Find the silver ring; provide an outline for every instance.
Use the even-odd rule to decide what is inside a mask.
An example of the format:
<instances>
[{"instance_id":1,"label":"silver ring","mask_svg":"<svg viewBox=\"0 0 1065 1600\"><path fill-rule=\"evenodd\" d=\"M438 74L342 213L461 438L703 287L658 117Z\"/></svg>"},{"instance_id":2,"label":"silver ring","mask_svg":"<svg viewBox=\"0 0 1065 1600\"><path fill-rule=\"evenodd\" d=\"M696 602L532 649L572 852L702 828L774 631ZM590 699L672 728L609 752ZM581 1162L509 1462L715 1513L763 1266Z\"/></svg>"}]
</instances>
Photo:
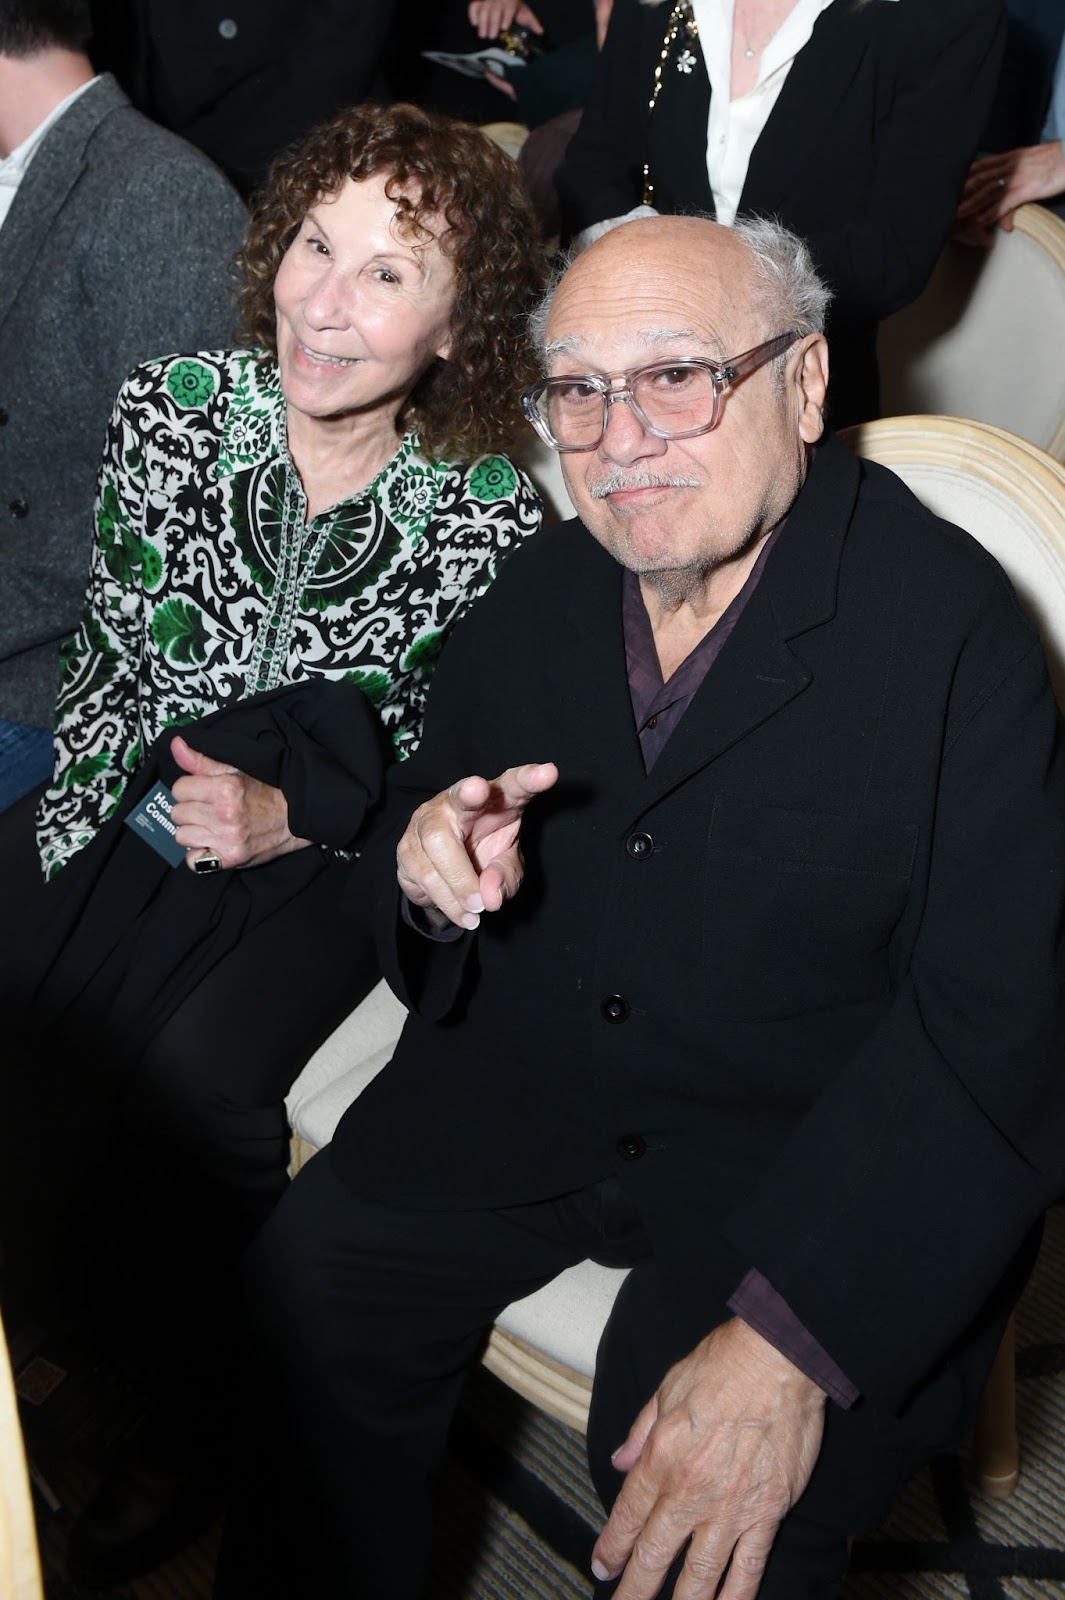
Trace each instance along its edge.
<instances>
[{"instance_id":1,"label":"silver ring","mask_svg":"<svg viewBox=\"0 0 1065 1600\"><path fill-rule=\"evenodd\" d=\"M215 851L207 849L192 862L192 870L198 874L207 874L219 871L223 865L221 858Z\"/></svg>"}]
</instances>

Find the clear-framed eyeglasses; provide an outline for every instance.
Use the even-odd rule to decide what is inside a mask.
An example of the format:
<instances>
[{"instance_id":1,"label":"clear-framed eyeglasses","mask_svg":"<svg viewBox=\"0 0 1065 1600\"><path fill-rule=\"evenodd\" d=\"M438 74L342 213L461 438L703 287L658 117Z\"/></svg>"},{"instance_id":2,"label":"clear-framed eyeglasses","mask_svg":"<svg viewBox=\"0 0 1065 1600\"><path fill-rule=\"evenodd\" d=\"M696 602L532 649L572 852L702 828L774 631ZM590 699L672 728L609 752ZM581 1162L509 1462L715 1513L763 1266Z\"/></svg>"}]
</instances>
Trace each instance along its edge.
<instances>
[{"instance_id":1,"label":"clear-framed eyeglasses","mask_svg":"<svg viewBox=\"0 0 1065 1600\"><path fill-rule=\"evenodd\" d=\"M568 374L549 377L527 388L521 396L522 412L548 446L562 453L596 450L605 433L610 405L620 400L628 404L647 432L668 440L699 436L713 429L720 419L723 396L738 383L789 348L803 333L791 329L737 356L720 362L701 358L663 360L623 373L613 380L596 374Z\"/></svg>"}]
</instances>

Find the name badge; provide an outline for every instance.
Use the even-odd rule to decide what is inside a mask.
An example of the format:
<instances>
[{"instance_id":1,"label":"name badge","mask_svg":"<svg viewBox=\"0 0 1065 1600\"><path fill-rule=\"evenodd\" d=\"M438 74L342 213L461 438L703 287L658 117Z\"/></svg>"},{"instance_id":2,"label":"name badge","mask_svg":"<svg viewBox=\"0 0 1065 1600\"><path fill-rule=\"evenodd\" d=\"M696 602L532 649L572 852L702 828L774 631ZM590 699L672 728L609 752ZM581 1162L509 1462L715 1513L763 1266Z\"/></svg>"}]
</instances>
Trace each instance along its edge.
<instances>
[{"instance_id":1,"label":"name badge","mask_svg":"<svg viewBox=\"0 0 1065 1600\"><path fill-rule=\"evenodd\" d=\"M124 820L131 829L170 864L175 866L184 862L187 850L175 840L176 828L171 815L174 802L172 791L165 784L159 783Z\"/></svg>"}]
</instances>

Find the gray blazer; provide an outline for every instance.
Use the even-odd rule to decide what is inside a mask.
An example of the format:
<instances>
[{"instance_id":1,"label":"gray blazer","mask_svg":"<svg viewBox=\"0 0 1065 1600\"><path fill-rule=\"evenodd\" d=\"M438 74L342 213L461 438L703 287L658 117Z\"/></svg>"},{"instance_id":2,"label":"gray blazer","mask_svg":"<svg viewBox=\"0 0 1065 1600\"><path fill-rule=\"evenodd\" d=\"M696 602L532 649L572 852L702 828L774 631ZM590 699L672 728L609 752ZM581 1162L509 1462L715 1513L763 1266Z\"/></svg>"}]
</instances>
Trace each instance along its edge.
<instances>
[{"instance_id":1,"label":"gray blazer","mask_svg":"<svg viewBox=\"0 0 1065 1600\"><path fill-rule=\"evenodd\" d=\"M51 727L58 672L58 645L78 621L87 582L94 488L107 421L117 390L134 364L174 351L223 347L233 343L234 314L228 265L245 225L244 205L221 173L188 144L142 117L108 75L91 85L49 131L27 171L0 231L0 718Z\"/></svg>"}]
</instances>

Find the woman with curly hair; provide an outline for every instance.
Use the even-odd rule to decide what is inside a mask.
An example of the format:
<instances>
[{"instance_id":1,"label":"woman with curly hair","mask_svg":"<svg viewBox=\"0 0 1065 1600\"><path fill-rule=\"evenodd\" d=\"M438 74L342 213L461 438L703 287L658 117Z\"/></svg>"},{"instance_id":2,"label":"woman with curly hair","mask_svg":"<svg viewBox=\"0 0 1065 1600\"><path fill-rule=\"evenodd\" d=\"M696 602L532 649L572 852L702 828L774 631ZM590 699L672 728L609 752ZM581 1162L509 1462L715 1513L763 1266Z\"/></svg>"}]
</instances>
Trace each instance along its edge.
<instances>
[{"instance_id":1,"label":"woman with curly hair","mask_svg":"<svg viewBox=\"0 0 1065 1600\"><path fill-rule=\"evenodd\" d=\"M82 626L65 648L53 781L37 810L37 838L45 884L19 926L24 1083L59 1107L33 1164L56 1195L91 1217L84 1186L96 1141L120 1135L122 1235L140 1220L135 1317L144 1351L190 1297L217 1312L235 1256L283 1190L288 1146L283 1096L306 1059L378 977L358 857L387 762L417 746L429 677L446 634L541 518L540 502L525 476L495 449L521 421L515 399L527 379L526 312L542 284L536 225L513 162L474 129L408 105L350 109L313 131L274 165L239 256L247 349L170 356L135 369L117 398L100 477L89 593ZM111 1483L76 1528L70 1556L81 1581L121 1582L166 1547L168 1529L128 1508L151 1500L138 1467L132 1482Z\"/></svg>"}]
</instances>

